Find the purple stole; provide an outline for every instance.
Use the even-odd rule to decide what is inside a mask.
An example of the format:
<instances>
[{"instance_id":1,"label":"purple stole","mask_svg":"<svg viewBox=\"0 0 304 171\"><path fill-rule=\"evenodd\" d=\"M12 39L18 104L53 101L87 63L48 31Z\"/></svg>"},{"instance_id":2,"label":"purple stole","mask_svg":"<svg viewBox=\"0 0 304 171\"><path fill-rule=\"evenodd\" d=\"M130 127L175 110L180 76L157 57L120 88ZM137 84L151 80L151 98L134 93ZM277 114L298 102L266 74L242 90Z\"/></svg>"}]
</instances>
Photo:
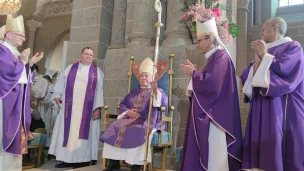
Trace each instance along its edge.
<instances>
[{"instance_id":1,"label":"purple stole","mask_svg":"<svg viewBox=\"0 0 304 171\"><path fill-rule=\"evenodd\" d=\"M90 124L92 117L94 101L94 98L97 81L97 69L96 65L91 64L89 71L89 75L84 102L84 104L82 114L82 118L79 133L79 139L88 139L90 128ZM65 91L65 97L64 118L64 136L63 147L67 146L69 136L71 119L72 111L73 97L74 85L78 69L79 63L79 62L73 64L67 78L67 81Z\"/></svg>"}]
</instances>

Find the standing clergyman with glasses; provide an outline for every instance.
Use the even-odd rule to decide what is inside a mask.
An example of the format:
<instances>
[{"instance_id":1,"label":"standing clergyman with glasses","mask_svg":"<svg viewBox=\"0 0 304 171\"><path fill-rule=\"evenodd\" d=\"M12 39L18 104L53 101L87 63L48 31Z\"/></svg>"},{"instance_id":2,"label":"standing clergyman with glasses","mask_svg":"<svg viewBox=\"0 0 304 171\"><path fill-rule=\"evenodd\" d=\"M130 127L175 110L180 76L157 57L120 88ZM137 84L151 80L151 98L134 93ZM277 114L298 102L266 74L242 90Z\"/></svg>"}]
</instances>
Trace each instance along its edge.
<instances>
[{"instance_id":1,"label":"standing clergyman with glasses","mask_svg":"<svg viewBox=\"0 0 304 171\"><path fill-rule=\"evenodd\" d=\"M53 97L58 105L60 106L60 112L58 116L54 127L51 144L50 145L49 154L55 155L57 160L63 162L56 165L57 168L74 167L74 168L83 167L89 165L91 161L97 160L100 125L99 117L100 119L101 109L104 105L103 96L103 81L104 75L100 68L93 64L93 49L89 47L86 47L82 49L80 56L80 61L70 65L61 73L55 85Z\"/></svg>"}]
</instances>

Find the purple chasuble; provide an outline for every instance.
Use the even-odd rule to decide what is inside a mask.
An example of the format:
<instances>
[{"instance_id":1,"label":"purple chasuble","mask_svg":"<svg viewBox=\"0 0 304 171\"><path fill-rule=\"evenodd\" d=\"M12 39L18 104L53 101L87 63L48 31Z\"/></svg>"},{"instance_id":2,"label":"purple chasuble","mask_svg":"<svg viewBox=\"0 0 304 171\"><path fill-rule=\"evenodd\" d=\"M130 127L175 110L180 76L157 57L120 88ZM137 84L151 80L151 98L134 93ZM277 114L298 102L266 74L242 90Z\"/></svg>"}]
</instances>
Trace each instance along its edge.
<instances>
[{"instance_id":1,"label":"purple chasuble","mask_svg":"<svg viewBox=\"0 0 304 171\"><path fill-rule=\"evenodd\" d=\"M94 101L95 92L97 83L97 75L98 77L97 69L96 65L92 64L91 65L89 71L89 76L87 85L82 114L82 118L79 133L79 139L84 139L88 140L90 128L90 125L92 117ZM74 86L77 74L79 63L79 62L73 64L69 72L66 82L65 94L64 105L65 103L64 110L64 136L63 147L66 147L68 141L70 130L71 116L73 112L72 110L73 102L73 96Z\"/></svg>"},{"instance_id":2,"label":"purple chasuble","mask_svg":"<svg viewBox=\"0 0 304 171\"><path fill-rule=\"evenodd\" d=\"M244 148L242 169L258 168L267 171L304 171L304 83L304 61L303 50L298 42L292 41L268 49L268 53L275 56L269 69L270 73L270 84L268 89L262 88L253 88L252 97L250 100L245 95L244 102L250 102L250 109L248 117L244 142ZM244 84L248 76L250 68L253 64L253 63L246 69L245 69L241 77L243 84Z\"/></svg>"},{"instance_id":3,"label":"purple chasuble","mask_svg":"<svg viewBox=\"0 0 304 171\"><path fill-rule=\"evenodd\" d=\"M142 102L138 110L140 117L133 121L129 116L125 115L124 117L113 122L103 134L100 139L102 141L116 147L125 148L134 148L142 145L145 143L146 137L147 120L148 116L150 100L151 89L148 89L144 95ZM134 109L141 93L142 89L138 88L130 92L124 99L120 104L119 112L120 114L128 110ZM150 134L153 128L160 130L161 126L161 113L160 108L152 107L150 127ZM167 107L168 100L167 96L164 91L159 88L161 95L161 106Z\"/></svg>"},{"instance_id":4,"label":"purple chasuble","mask_svg":"<svg viewBox=\"0 0 304 171\"><path fill-rule=\"evenodd\" d=\"M30 127L31 122L30 105L30 84L32 78L30 78L30 66L27 64L25 67L28 80L28 84L17 84L24 68L24 64L20 60L16 60L16 59L10 50L2 44L0 44L0 97L3 101L3 147L4 151L18 155L22 154L21 149L21 129L23 125L26 137Z\"/></svg>"},{"instance_id":5,"label":"purple chasuble","mask_svg":"<svg viewBox=\"0 0 304 171\"><path fill-rule=\"evenodd\" d=\"M208 144L209 128L211 121L226 133L226 137L229 167L229 171L239 171L241 166L242 150L242 134L238 96L238 92L237 87L235 71L233 64L228 54L223 50L217 50L214 54L210 56L202 72L194 70L192 78L193 86L193 93L190 99L190 106L186 129L183 150L181 166L181 171L208 171L209 142Z\"/></svg>"}]
</instances>

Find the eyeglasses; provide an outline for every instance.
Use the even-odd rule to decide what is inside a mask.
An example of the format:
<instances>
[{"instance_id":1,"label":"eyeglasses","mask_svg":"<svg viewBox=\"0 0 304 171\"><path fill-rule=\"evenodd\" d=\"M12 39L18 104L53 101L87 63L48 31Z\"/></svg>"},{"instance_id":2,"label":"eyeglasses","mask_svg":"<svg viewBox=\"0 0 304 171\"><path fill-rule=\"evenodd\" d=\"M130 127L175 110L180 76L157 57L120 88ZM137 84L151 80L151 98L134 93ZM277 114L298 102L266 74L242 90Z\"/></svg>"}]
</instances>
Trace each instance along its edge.
<instances>
[{"instance_id":1,"label":"eyeglasses","mask_svg":"<svg viewBox=\"0 0 304 171\"><path fill-rule=\"evenodd\" d=\"M93 56L93 54L85 53L81 53L84 55L89 56Z\"/></svg>"},{"instance_id":2,"label":"eyeglasses","mask_svg":"<svg viewBox=\"0 0 304 171\"><path fill-rule=\"evenodd\" d=\"M24 35L16 33L11 33L17 35L20 37L24 38L25 41L26 39L26 37Z\"/></svg>"}]
</instances>

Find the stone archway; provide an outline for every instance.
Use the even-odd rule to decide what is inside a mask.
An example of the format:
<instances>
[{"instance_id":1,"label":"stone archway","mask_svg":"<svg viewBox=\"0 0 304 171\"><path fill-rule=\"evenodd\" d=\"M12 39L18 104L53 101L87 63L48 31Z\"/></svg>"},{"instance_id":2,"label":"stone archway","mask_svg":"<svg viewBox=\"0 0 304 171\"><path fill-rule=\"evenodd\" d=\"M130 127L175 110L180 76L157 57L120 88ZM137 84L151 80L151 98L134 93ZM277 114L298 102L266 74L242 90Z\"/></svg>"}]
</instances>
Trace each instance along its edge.
<instances>
[{"instance_id":1,"label":"stone archway","mask_svg":"<svg viewBox=\"0 0 304 171\"><path fill-rule=\"evenodd\" d=\"M46 70L46 74L52 74L58 71L60 71L61 67L61 60L63 53L63 42L69 40L70 33L70 29L68 29L64 31L57 36L47 53L48 54L46 58L45 66Z\"/></svg>"}]
</instances>

